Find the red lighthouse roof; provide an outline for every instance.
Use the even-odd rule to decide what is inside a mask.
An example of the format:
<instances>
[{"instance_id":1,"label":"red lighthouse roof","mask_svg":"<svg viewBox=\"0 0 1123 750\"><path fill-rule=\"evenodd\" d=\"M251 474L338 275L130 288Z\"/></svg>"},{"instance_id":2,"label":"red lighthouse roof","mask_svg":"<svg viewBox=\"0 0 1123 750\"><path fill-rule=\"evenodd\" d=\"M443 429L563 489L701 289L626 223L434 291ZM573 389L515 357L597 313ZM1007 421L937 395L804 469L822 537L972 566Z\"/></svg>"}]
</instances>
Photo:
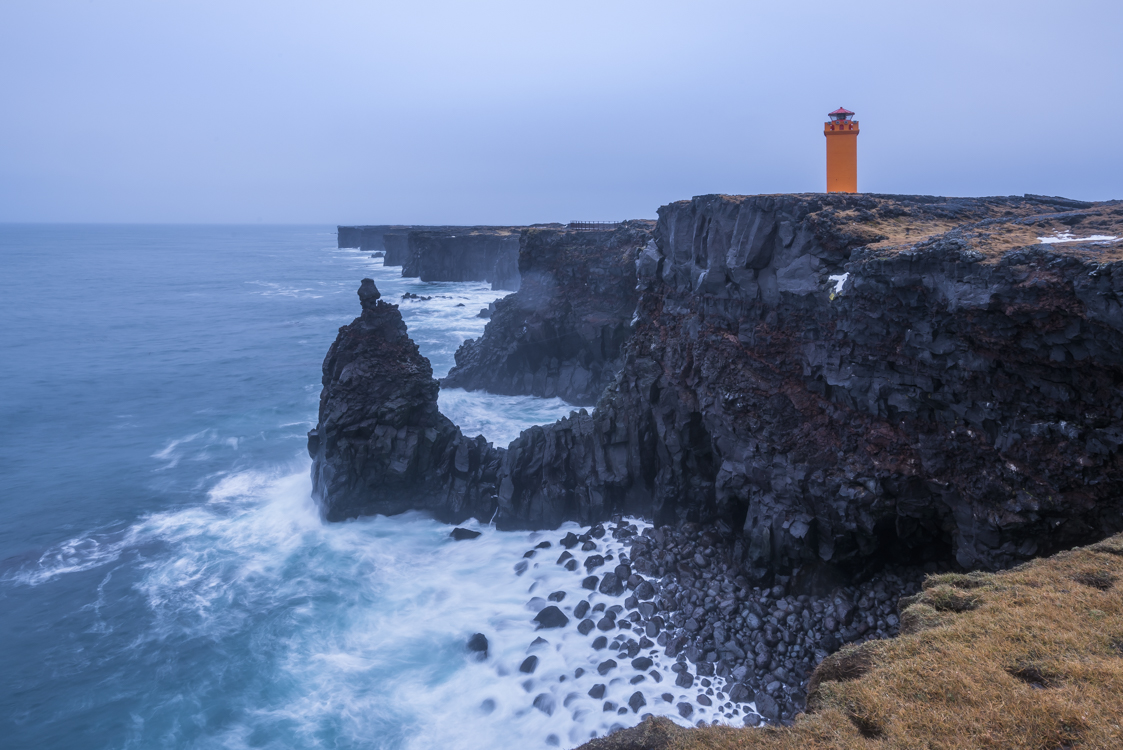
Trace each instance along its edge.
<instances>
[{"instance_id":1,"label":"red lighthouse roof","mask_svg":"<svg viewBox=\"0 0 1123 750\"><path fill-rule=\"evenodd\" d=\"M829 116L836 115L852 115L856 113L841 107L834 111L829 113Z\"/></svg>"},{"instance_id":2,"label":"red lighthouse roof","mask_svg":"<svg viewBox=\"0 0 1123 750\"><path fill-rule=\"evenodd\" d=\"M832 121L840 122L843 121L850 121L856 113L841 107L840 108L832 112L828 115Z\"/></svg>"}]
</instances>

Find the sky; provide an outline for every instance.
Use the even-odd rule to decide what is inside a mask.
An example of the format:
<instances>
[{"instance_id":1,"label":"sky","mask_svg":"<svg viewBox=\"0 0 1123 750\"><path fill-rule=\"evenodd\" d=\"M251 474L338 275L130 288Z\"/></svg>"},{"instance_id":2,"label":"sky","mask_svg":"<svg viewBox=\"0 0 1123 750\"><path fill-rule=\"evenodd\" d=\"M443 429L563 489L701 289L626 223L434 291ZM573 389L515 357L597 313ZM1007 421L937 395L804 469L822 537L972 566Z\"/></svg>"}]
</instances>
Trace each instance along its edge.
<instances>
[{"instance_id":1,"label":"sky","mask_svg":"<svg viewBox=\"0 0 1123 750\"><path fill-rule=\"evenodd\" d=\"M527 0L515 2L166 0L0 0L0 222L525 224L533 222L653 218L659 205L697 195L824 191L826 113L842 105L858 113L858 188L864 192L976 196L1032 193L1098 200L1123 198L1123 3L1118 0L882 2L860 0L740 2L600 2Z\"/></svg>"}]
</instances>

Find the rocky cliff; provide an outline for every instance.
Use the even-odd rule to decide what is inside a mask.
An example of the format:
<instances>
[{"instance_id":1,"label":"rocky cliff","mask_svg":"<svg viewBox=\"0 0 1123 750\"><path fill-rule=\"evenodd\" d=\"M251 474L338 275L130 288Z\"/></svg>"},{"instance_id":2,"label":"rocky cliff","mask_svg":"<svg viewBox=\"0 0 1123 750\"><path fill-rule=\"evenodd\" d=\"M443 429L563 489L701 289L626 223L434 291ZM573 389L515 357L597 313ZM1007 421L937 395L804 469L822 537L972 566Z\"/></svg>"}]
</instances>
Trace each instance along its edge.
<instances>
[{"instance_id":1,"label":"rocky cliff","mask_svg":"<svg viewBox=\"0 0 1123 750\"><path fill-rule=\"evenodd\" d=\"M428 281L488 281L493 289L514 290L519 289L518 256L520 231L525 227L513 226L439 226L370 225L368 226L337 226L338 247L385 251L384 266L403 266L402 275ZM533 227L560 229L561 224L537 224Z\"/></svg>"},{"instance_id":2,"label":"rocky cliff","mask_svg":"<svg viewBox=\"0 0 1123 750\"><path fill-rule=\"evenodd\" d=\"M365 278L358 292L363 314L349 325L342 327L323 364L323 383L317 427L308 434L308 450L313 459L313 493L326 519L334 521L375 513L390 515L413 509L425 509L442 519L459 521L491 503L495 484L494 477L501 454L480 438L469 440L437 409L438 386L429 363L409 337L397 306L382 301L373 281ZM485 504L478 501L480 480L486 485Z\"/></svg>"},{"instance_id":3,"label":"rocky cliff","mask_svg":"<svg viewBox=\"0 0 1123 750\"><path fill-rule=\"evenodd\" d=\"M517 266L519 247L519 228L453 228L444 230L412 231L406 236L407 249L402 272L404 277L416 277L424 281L485 281L491 283L493 289L518 290L520 281Z\"/></svg>"},{"instance_id":4,"label":"rocky cliff","mask_svg":"<svg viewBox=\"0 0 1123 750\"><path fill-rule=\"evenodd\" d=\"M404 266L409 257L408 240L408 232L386 232L382 237L383 246L386 253L384 257L384 266Z\"/></svg>"},{"instance_id":5,"label":"rocky cliff","mask_svg":"<svg viewBox=\"0 0 1123 750\"><path fill-rule=\"evenodd\" d=\"M337 247L342 248L350 248L379 251L386 250L384 239L385 234L409 228L400 226L386 225L341 226L337 226Z\"/></svg>"},{"instance_id":6,"label":"rocky cliff","mask_svg":"<svg viewBox=\"0 0 1123 750\"><path fill-rule=\"evenodd\" d=\"M547 527L570 518L589 523L619 512L641 513L661 524L723 524L734 532L733 556L749 579L867 569L887 560L955 559L964 566L993 568L1119 530L1123 506L1119 419L1123 414L1123 268L1120 243L1107 240L1042 244L1038 237L1123 235L1123 207L1034 197L977 199L886 196L790 195L782 196L705 196L662 207L655 235L636 259L639 301L620 376L593 412L527 431L504 452L487 453L480 465L497 466L494 476L471 472L467 484L479 489L468 504L447 493L442 501L509 527ZM325 390L318 440L336 436L323 415L332 413L336 399ZM376 463L350 468L378 484ZM347 512L368 512L358 496Z\"/></svg>"},{"instance_id":7,"label":"rocky cliff","mask_svg":"<svg viewBox=\"0 0 1123 750\"><path fill-rule=\"evenodd\" d=\"M568 231L557 229L531 229L522 231L517 270L522 282L518 292L496 302L482 337L465 342L456 353L456 365L443 381L443 385L510 395L556 396L576 405L593 405L619 372L637 301L635 257L650 239L654 222L634 221L614 231Z\"/></svg>"}]
</instances>

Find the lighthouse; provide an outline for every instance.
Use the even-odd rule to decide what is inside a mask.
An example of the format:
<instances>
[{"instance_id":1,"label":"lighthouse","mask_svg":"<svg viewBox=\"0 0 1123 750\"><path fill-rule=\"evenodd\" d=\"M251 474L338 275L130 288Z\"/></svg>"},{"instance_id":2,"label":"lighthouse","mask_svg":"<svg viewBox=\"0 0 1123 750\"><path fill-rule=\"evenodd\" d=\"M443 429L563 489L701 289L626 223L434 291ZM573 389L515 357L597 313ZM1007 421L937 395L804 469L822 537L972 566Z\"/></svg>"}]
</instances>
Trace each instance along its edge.
<instances>
[{"instance_id":1,"label":"lighthouse","mask_svg":"<svg viewBox=\"0 0 1123 750\"><path fill-rule=\"evenodd\" d=\"M855 113L841 107L828 115L830 119L824 125L824 134L826 138L827 166L827 193L837 192L857 193L856 143L859 132L859 123L853 119Z\"/></svg>"}]
</instances>

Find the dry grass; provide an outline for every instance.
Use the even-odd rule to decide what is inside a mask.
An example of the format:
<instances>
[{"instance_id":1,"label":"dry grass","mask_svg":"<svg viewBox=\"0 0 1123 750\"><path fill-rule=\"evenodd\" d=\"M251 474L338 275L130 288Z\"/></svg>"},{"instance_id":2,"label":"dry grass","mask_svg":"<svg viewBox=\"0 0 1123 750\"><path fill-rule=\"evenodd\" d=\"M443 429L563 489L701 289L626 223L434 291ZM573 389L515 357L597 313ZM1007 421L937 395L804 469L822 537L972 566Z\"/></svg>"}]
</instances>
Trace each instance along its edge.
<instances>
[{"instance_id":1,"label":"dry grass","mask_svg":"<svg viewBox=\"0 0 1123 750\"><path fill-rule=\"evenodd\" d=\"M637 748L676 750L752 748L815 750L830 748L1021 748L1039 750L1062 748L1123 748L1123 534L1095 545L1055 555L999 574L944 575L929 578L922 593L904 601L908 635L843 650L826 660L814 674L809 704L812 709L789 728L737 729L726 727L680 728L665 720L648 721L639 728L586 744L588 750L621 750Z\"/></svg>"},{"instance_id":2,"label":"dry grass","mask_svg":"<svg viewBox=\"0 0 1123 750\"><path fill-rule=\"evenodd\" d=\"M1004 210L1001 215L994 211L990 217L999 221L986 227L964 228L965 222L943 219L926 221L905 217L863 223L864 227L886 238L868 246L874 249L893 251L908 250L920 243L956 229L963 229L959 238L965 240L970 249L980 252L989 260L996 260L1009 251L1039 244L1040 238L1061 235L1067 232L1078 238L1096 235L1123 237L1123 206L1100 204L1090 209L1066 212L1083 214L1083 218L1072 223L1055 220L1044 220L1031 225L1017 223L1017 220L1057 212L1044 207L1030 205L1017 210ZM1050 245L1054 253L1077 256L1100 262L1110 262L1123 259L1123 241L1102 244L1073 242Z\"/></svg>"}]
</instances>

